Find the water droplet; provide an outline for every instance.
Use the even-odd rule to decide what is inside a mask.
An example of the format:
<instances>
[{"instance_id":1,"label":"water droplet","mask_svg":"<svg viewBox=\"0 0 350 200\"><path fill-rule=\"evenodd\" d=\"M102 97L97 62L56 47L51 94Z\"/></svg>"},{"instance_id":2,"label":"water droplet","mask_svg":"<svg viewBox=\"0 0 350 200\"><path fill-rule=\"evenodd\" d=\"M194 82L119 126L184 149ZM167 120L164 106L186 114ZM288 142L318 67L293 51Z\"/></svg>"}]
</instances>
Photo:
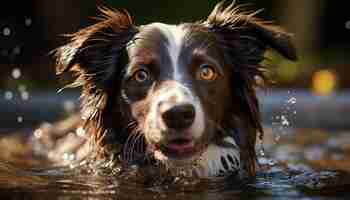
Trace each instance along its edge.
<instances>
[{"instance_id":1,"label":"water droplet","mask_svg":"<svg viewBox=\"0 0 350 200\"><path fill-rule=\"evenodd\" d=\"M25 21L25 25L27 26L31 26L32 22L32 19L30 18L26 18Z\"/></svg>"},{"instance_id":2,"label":"water droplet","mask_svg":"<svg viewBox=\"0 0 350 200\"><path fill-rule=\"evenodd\" d=\"M79 127L78 129L77 127L76 134L80 137L85 137L86 133L83 127Z\"/></svg>"},{"instance_id":3,"label":"water droplet","mask_svg":"<svg viewBox=\"0 0 350 200\"><path fill-rule=\"evenodd\" d=\"M275 139L276 143L277 142L280 140L281 136L280 135L276 135L274 139Z\"/></svg>"},{"instance_id":4,"label":"water droplet","mask_svg":"<svg viewBox=\"0 0 350 200\"><path fill-rule=\"evenodd\" d=\"M16 79L20 78L21 74L21 72L19 68L14 68L12 71L12 76L15 80Z\"/></svg>"},{"instance_id":5,"label":"water droplet","mask_svg":"<svg viewBox=\"0 0 350 200\"><path fill-rule=\"evenodd\" d=\"M23 91L22 93L21 91L21 99L25 101L29 99L29 93L27 91Z\"/></svg>"},{"instance_id":6,"label":"water droplet","mask_svg":"<svg viewBox=\"0 0 350 200\"><path fill-rule=\"evenodd\" d=\"M67 112L73 112L75 108L75 105L73 101L67 100L69 101L65 101L63 104L64 110Z\"/></svg>"},{"instance_id":7,"label":"water droplet","mask_svg":"<svg viewBox=\"0 0 350 200\"><path fill-rule=\"evenodd\" d=\"M9 27L5 27L2 32L3 32L3 35L6 36L10 36L11 34L11 29Z\"/></svg>"},{"instance_id":8,"label":"water droplet","mask_svg":"<svg viewBox=\"0 0 350 200\"><path fill-rule=\"evenodd\" d=\"M70 154L68 159L71 161L75 160L75 156L76 158L75 154Z\"/></svg>"},{"instance_id":9,"label":"water droplet","mask_svg":"<svg viewBox=\"0 0 350 200\"><path fill-rule=\"evenodd\" d=\"M345 24L345 28L348 29L350 29L350 21L347 21Z\"/></svg>"},{"instance_id":10,"label":"water droplet","mask_svg":"<svg viewBox=\"0 0 350 200\"><path fill-rule=\"evenodd\" d=\"M271 166L277 165L276 164L276 162L274 160L270 159L268 161L268 165Z\"/></svg>"},{"instance_id":11,"label":"water droplet","mask_svg":"<svg viewBox=\"0 0 350 200\"><path fill-rule=\"evenodd\" d=\"M75 158L76 157L75 154L69 153L64 153L62 157L63 157L63 160L68 161L73 161Z\"/></svg>"},{"instance_id":12,"label":"water droplet","mask_svg":"<svg viewBox=\"0 0 350 200\"><path fill-rule=\"evenodd\" d=\"M34 131L34 134L35 138L39 139L40 138L42 137L43 133L44 132L40 129L38 129Z\"/></svg>"},{"instance_id":13,"label":"water droplet","mask_svg":"<svg viewBox=\"0 0 350 200\"><path fill-rule=\"evenodd\" d=\"M265 156L265 152L264 149L261 149L259 152L261 156Z\"/></svg>"},{"instance_id":14,"label":"water droplet","mask_svg":"<svg viewBox=\"0 0 350 200\"><path fill-rule=\"evenodd\" d=\"M63 160L67 161L69 158L69 154L68 153L64 153L62 157L63 157Z\"/></svg>"},{"instance_id":15,"label":"water droplet","mask_svg":"<svg viewBox=\"0 0 350 200\"><path fill-rule=\"evenodd\" d=\"M17 118L17 122L20 123L24 122L23 121L23 117L22 116L18 116Z\"/></svg>"},{"instance_id":16,"label":"water droplet","mask_svg":"<svg viewBox=\"0 0 350 200\"><path fill-rule=\"evenodd\" d=\"M21 85L18 86L18 90L21 92L27 91L25 90L27 89L26 86L21 84Z\"/></svg>"},{"instance_id":17,"label":"water droplet","mask_svg":"<svg viewBox=\"0 0 350 200\"><path fill-rule=\"evenodd\" d=\"M295 97L291 97L291 98L287 100L287 103L291 104L295 104L296 102L296 98Z\"/></svg>"},{"instance_id":18,"label":"water droplet","mask_svg":"<svg viewBox=\"0 0 350 200\"><path fill-rule=\"evenodd\" d=\"M15 48L13 50L13 54L18 55L21 53L21 47L19 46L15 46Z\"/></svg>"},{"instance_id":19,"label":"water droplet","mask_svg":"<svg viewBox=\"0 0 350 200\"><path fill-rule=\"evenodd\" d=\"M13 97L13 93L10 91L6 91L5 94L5 99L7 100L11 100Z\"/></svg>"},{"instance_id":20,"label":"water droplet","mask_svg":"<svg viewBox=\"0 0 350 200\"><path fill-rule=\"evenodd\" d=\"M286 117L283 115L281 117L281 122L282 126L289 126L290 124Z\"/></svg>"}]
</instances>

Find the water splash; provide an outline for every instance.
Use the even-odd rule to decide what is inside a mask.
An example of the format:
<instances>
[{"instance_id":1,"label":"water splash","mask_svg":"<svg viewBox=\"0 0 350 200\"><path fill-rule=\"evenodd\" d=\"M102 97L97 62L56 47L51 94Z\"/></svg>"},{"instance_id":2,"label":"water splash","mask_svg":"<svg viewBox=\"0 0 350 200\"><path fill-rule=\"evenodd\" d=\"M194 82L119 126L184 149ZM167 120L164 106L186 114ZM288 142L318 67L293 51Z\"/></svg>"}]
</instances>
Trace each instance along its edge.
<instances>
[{"instance_id":1,"label":"water splash","mask_svg":"<svg viewBox=\"0 0 350 200\"><path fill-rule=\"evenodd\" d=\"M289 130L289 129L292 125L292 123L296 116L297 112L295 107L297 102L297 98L293 95L291 91L288 91L288 94L287 99L282 101L281 111L276 115L272 117L272 130L274 135L274 139L277 143L278 142L282 136L287 134Z\"/></svg>"},{"instance_id":2,"label":"water splash","mask_svg":"<svg viewBox=\"0 0 350 200\"><path fill-rule=\"evenodd\" d=\"M261 146L259 151L259 155L262 157L266 156L265 155L265 151L263 147Z\"/></svg>"},{"instance_id":3,"label":"water splash","mask_svg":"<svg viewBox=\"0 0 350 200\"><path fill-rule=\"evenodd\" d=\"M296 104L296 98L295 97L291 97L291 98L287 100L287 104Z\"/></svg>"},{"instance_id":4,"label":"water splash","mask_svg":"<svg viewBox=\"0 0 350 200\"><path fill-rule=\"evenodd\" d=\"M290 124L290 123L285 115L281 115L281 125L284 126L289 126Z\"/></svg>"},{"instance_id":5,"label":"water splash","mask_svg":"<svg viewBox=\"0 0 350 200\"><path fill-rule=\"evenodd\" d=\"M278 163L273 159L268 158L264 157L259 157L258 160L259 164L263 165L274 166Z\"/></svg>"},{"instance_id":6,"label":"water splash","mask_svg":"<svg viewBox=\"0 0 350 200\"><path fill-rule=\"evenodd\" d=\"M76 155L72 153L64 153L63 156L63 160L66 161L74 161L76 157Z\"/></svg>"}]
</instances>

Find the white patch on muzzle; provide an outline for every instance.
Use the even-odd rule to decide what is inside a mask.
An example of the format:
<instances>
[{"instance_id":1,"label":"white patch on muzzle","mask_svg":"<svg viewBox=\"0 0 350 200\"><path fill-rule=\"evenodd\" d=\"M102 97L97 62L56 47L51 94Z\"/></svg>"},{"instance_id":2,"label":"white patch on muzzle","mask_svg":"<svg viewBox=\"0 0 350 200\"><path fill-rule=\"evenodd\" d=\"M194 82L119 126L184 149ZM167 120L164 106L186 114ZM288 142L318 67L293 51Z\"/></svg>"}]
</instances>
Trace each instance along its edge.
<instances>
[{"instance_id":1,"label":"white patch on muzzle","mask_svg":"<svg viewBox=\"0 0 350 200\"><path fill-rule=\"evenodd\" d=\"M175 84L170 86L162 89L159 93L160 93L152 103L150 114L151 119L161 119L159 108L159 104L162 102L169 102L169 105L184 104L190 104L194 106L195 110L195 118L192 125L186 130L190 133L194 139L200 138L203 134L205 127L205 123L204 113L200 102L192 93L192 91L179 83L173 83ZM160 129L166 131L167 128L165 124L158 121L158 125Z\"/></svg>"}]
</instances>

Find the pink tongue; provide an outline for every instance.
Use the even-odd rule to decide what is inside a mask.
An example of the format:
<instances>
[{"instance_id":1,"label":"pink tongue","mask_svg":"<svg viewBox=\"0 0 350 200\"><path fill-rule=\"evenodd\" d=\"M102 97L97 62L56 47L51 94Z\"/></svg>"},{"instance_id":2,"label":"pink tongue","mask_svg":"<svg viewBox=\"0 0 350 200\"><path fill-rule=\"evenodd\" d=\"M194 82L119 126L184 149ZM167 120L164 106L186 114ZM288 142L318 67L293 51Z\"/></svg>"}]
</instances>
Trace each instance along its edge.
<instances>
[{"instance_id":1,"label":"pink tongue","mask_svg":"<svg viewBox=\"0 0 350 200\"><path fill-rule=\"evenodd\" d=\"M170 143L168 144L168 148L181 152L185 151L191 148L193 148L194 144L194 142L192 141L188 141L190 142L180 143Z\"/></svg>"}]
</instances>

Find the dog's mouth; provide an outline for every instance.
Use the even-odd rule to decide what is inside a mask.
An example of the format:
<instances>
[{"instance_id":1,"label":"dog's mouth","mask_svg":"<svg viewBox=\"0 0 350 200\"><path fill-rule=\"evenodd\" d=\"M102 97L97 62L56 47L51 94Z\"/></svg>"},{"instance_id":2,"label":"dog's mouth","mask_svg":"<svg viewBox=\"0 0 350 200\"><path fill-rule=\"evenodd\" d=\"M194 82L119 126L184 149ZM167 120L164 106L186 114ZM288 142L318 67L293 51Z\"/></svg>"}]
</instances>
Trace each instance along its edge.
<instances>
[{"instance_id":1,"label":"dog's mouth","mask_svg":"<svg viewBox=\"0 0 350 200\"><path fill-rule=\"evenodd\" d=\"M155 151L157 154L161 154L161 157L168 159L170 158L171 159L182 160L191 158L200 153L202 149L201 145L196 144L195 140L190 138L177 138L175 139L169 140L168 142L160 144L156 144L155 147Z\"/></svg>"}]
</instances>

